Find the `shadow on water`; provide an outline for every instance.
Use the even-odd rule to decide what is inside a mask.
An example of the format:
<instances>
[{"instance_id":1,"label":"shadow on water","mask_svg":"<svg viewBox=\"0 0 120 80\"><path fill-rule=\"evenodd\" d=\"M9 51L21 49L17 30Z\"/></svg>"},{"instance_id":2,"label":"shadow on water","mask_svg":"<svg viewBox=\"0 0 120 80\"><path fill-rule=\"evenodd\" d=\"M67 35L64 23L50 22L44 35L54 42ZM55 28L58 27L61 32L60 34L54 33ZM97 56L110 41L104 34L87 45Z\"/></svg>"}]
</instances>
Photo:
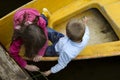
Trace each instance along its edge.
<instances>
[{"instance_id":1,"label":"shadow on water","mask_svg":"<svg viewBox=\"0 0 120 80\"><path fill-rule=\"evenodd\" d=\"M66 68L59 72L55 74L53 74L49 76L48 77L49 80L89 80L87 79L92 80L120 80L120 57L118 56L114 57L102 58L96 59L80 60L70 62ZM41 71L44 71L49 69L57 63L57 61L48 61L44 62L39 62L37 63L29 62L30 64L34 64L38 66L39 68L40 66Z\"/></svg>"}]
</instances>

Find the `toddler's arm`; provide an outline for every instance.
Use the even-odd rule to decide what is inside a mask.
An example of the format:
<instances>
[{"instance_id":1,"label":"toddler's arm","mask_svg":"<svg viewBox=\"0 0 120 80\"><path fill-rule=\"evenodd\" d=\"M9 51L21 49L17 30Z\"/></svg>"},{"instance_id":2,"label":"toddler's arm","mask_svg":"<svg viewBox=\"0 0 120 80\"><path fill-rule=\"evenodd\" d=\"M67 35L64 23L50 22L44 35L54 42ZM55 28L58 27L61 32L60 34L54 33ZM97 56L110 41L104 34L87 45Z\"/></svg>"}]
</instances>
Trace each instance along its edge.
<instances>
[{"instance_id":1,"label":"toddler's arm","mask_svg":"<svg viewBox=\"0 0 120 80\"><path fill-rule=\"evenodd\" d=\"M66 54L63 53L62 56L61 54L58 60L58 63L49 70L42 73L46 76L47 76L51 74L52 73L56 73L65 68L67 65L72 59L73 58L71 58Z\"/></svg>"},{"instance_id":2,"label":"toddler's arm","mask_svg":"<svg viewBox=\"0 0 120 80\"><path fill-rule=\"evenodd\" d=\"M88 17L84 16L86 17L82 18L82 20L83 24L87 25L88 19L89 21Z\"/></svg>"}]
</instances>

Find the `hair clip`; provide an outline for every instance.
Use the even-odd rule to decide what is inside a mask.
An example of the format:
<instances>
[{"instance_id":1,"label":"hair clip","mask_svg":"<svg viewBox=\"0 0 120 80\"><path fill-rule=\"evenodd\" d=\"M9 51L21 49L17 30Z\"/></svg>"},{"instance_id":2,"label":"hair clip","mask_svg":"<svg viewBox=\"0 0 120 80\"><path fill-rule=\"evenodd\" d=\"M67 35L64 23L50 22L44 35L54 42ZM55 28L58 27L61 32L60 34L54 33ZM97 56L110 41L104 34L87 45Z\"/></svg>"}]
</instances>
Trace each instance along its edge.
<instances>
[{"instance_id":1,"label":"hair clip","mask_svg":"<svg viewBox=\"0 0 120 80\"><path fill-rule=\"evenodd\" d=\"M23 24L27 26L29 25L33 23L31 21L27 21Z\"/></svg>"},{"instance_id":2,"label":"hair clip","mask_svg":"<svg viewBox=\"0 0 120 80\"><path fill-rule=\"evenodd\" d=\"M19 30L21 27L22 26L19 25L15 26L15 29Z\"/></svg>"}]
</instances>

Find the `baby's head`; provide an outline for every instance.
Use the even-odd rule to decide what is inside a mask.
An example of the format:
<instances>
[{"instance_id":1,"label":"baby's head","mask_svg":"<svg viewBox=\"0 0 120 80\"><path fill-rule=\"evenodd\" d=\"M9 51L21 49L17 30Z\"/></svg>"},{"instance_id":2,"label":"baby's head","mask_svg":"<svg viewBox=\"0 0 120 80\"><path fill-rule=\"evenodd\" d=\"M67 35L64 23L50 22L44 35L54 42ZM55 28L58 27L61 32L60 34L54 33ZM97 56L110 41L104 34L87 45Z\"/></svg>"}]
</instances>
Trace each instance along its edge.
<instances>
[{"instance_id":1,"label":"baby's head","mask_svg":"<svg viewBox=\"0 0 120 80\"><path fill-rule=\"evenodd\" d=\"M38 53L39 51L44 45L46 41L47 40L45 35L43 31L40 27L40 26L37 25L38 19L39 19L36 15L36 17L32 22L32 23L26 25L24 20L21 24L20 23L21 28L17 30L15 30L14 34L14 38L17 38L22 39L23 43L25 47L25 56L31 58L35 57Z\"/></svg>"},{"instance_id":2,"label":"baby's head","mask_svg":"<svg viewBox=\"0 0 120 80\"><path fill-rule=\"evenodd\" d=\"M78 19L72 19L67 23L66 30L66 34L70 40L74 41L75 42L81 42L84 34L85 32L85 25Z\"/></svg>"}]
</instances>

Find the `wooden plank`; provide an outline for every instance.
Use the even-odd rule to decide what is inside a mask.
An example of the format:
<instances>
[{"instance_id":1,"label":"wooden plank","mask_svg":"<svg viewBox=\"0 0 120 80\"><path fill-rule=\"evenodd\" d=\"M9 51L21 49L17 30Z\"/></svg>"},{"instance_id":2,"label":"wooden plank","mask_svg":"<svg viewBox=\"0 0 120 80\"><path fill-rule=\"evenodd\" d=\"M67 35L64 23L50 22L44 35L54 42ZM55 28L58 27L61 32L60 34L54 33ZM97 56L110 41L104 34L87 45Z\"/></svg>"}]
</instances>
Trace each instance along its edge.
<instances>
[{"instance_id":1,"label":"wooden plank","mask_svg":"<svg viewBox=\"0 0 120 80\"><path fill-rule=\"evenodd\" d=\"M26 73L28 72L26 72L18 66L14 60L9 56L7 52L3 49L1 45L0 46L0 80L2 79L3 80L32 80L32 78Z\"/></svg>"}]
</instances>

